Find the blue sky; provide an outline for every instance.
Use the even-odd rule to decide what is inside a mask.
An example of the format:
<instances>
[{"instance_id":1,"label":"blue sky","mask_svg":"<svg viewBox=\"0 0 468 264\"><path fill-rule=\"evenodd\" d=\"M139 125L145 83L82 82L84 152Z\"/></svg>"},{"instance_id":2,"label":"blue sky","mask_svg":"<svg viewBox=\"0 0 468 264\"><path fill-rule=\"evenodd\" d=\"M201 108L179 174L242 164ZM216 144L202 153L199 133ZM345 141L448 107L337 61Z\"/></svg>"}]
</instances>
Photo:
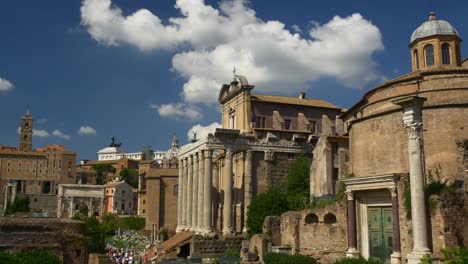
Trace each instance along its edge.
<instances>
[{"instance_id":1,"label":"blue sky","mask_svg":"<svg viewBox=\"0 0 468 264\"><path fill-rule=\"evenodd\" d=\"M321 98L343 107L348 108L360 99L363 93L385 80L410 72L409 39L413 30L426 20L430 11L435 11L438 18L449 21L459 32L462 38L468 34L466 19L468 1L449 0L445 1L274 1L260 0L227 2L191 0L168 1L144 0L113 0L111 7L107 0L65 1L19 1L0 2L0 139L1 145L17 145L19 120L28 108L35 119L36 135L32 141L35 148L49 143L62 144L78 153L79 159L95 159L97 150L109 144L111 136L116 136L126 151L139 151L143 145L151 145L155 149L168 149L172 133L177 133L182 143L187 142L187 131L195 125L200 129L219 120L220 114L215 98L221 83L230 82L233 66L255 86L254 92L293 95L304 89L309 97ZM462 56L466 56L467 44L462 42Z\"/></svg>"}]
</instances>

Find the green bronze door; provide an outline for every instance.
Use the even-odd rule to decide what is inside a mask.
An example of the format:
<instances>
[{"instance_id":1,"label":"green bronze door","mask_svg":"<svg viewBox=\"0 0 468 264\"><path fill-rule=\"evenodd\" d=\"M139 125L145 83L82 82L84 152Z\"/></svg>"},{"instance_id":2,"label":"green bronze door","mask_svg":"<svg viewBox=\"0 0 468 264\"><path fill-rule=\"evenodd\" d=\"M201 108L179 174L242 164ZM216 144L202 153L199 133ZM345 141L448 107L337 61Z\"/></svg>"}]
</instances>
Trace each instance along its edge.
<instances>
[{"instance_id":1,"label":"green bronze door","mask_svg":"<svg viewBox=\"0 0 468 264\"><path fill-rule=\"evenodd\" d=\"M390 256L392 253L392 241L393 237L392 226L392 207L368 207L368 214L369 236L369 253L370 258L374 258L378 259L383 263L390 263Z\"/></svg>"}]
</instances>

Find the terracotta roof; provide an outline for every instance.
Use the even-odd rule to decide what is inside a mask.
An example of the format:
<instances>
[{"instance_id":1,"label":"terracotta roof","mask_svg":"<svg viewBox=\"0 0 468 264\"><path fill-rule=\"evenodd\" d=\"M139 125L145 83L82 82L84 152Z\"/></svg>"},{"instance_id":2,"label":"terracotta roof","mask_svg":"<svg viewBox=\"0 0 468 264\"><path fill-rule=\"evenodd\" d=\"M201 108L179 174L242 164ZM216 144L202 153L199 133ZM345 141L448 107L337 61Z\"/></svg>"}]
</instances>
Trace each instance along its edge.
<instances>
[{"instance_id":1,"label":"terracotta roof","mask_svg":"<svg viewBox=\"0 0 468 264\"><path fill-rule=\"evenodd\" d=\"M110 182L105 184L104 186L107 187L113 187L118 186L125 183L126 182L122 181L120 182Z\"/></svg>"},{"instance_id":2,"label":"terracotta roof","mask_svg":"<svg viewBox=\"0 0 468 264\"><path fill-rule=\"evenodd\" d=\"M313 107L330 108L337 109L341 109L341 108L331 103L318 99L308 98L302 99L297 97L281 96L266 95L252 94L251 97L252 101L262 102L275 103L283 104L298 105Z\"/></svg>"},{"instance_id":3,"label":"terracotta roof","mask_svg":"<svg viewBox=\"0 0 468 264\"><path fill-rule=\"evenodd\" d=\"M172 237L158 245L156 245L148 249L145 254L146 255L150 258L154 257L155 256L161 257L162 256L166 253L168 253L185 244L190 241L194 233L186 231L183 231L178 233Z\"/></svg>"}]
</instances>

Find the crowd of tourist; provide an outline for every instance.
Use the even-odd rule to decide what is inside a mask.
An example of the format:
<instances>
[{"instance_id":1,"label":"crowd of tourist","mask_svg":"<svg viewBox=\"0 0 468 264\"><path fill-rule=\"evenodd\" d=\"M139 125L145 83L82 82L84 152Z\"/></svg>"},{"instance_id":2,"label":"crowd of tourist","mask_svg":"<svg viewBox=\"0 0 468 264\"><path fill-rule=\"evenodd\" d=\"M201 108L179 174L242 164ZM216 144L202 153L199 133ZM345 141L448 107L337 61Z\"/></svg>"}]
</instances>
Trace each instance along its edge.
<instances>
[{"instance_id":1,"label":"crowd of tourist","mask_svg":"<svg viewBox=\"0 0 468 264\"><path fill-rule=\"evenodd\" d=\"M112 263L121 264L134 264L136 261L136 257L135 250L133 249L128 249L124 250L123 248L121 249L108 249L107 254L110 258L112 262Z\"/></svg>"}]
</instances>

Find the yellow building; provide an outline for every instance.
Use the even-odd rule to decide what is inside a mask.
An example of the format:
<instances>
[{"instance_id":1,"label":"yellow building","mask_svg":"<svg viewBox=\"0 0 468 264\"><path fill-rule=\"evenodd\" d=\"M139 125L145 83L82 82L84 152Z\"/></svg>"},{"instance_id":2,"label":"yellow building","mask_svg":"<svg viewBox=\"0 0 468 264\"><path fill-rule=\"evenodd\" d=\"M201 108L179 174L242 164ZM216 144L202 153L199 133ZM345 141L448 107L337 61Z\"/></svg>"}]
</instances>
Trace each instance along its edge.
<instances>
[{"instance_id":1,"label":"yellow building","mask_svg":"<svg viewBox=\"0 0 468 264\"><path fill-rule=\"evenodd\" d=\"M75 172L76 153L67 149L63 146L59 145L47 145L41 148L32 149L33 124L33 119L28 111L25 116L21 118L20 131L20 140L18 148L9 146L0 145L0 193L2 198L7 197L0 205L2 209L6 204L8 200L12 200L17 195L27 195L31 197L30 209L39 209L56 208L56 195L58 190L58 184L71 184L75 183ZM51 196L55 201L50 200Z\"/></svg>"}]
</instances>

